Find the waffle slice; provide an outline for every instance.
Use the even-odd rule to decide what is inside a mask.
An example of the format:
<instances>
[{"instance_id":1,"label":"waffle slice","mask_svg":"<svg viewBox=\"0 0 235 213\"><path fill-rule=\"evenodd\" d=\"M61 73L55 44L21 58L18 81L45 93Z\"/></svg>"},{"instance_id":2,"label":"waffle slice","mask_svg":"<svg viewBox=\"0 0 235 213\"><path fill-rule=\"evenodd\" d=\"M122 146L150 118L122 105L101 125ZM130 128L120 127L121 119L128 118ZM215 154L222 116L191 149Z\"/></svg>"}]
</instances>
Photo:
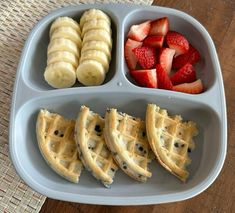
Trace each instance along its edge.
<instances>
[{"instance_id":1,"label":"waffle slice","mask_svg":"<svg viewBox=\"0 0 235 213\"><path fill-rule=\"evenodd\" d=\"M112 156L105 143L103 134L104 120L97 114L91 111L85 106L81 106L80 111L78 117L76 121L75 130L75 140L77 144L78 150L79 155L83 163L87 170L91 172L94 177L102 182L105 186L109 188L113 181L114 176L118 168L113 159Z\"/></svg>"},{"instance_id":2,"label":"waffle slice","mask_svg":"<svg viewBox=\"0 0 235 213\"><path fill-rule=\"evenodd\" d=\"M119 166L126 174L135 179L144 183L152 174L148 169L148 165L151 161L151 150L148 143L147 138L145 131L145 122L138 118L135 118L126 114L120 113L115 109L108 109L105 116L105 128L104 132L106 144L107 144L112 153L114 158Z\"/></svg>"},{"instance_id":3,"label":"waffle slice","mask_svg":"<svg viewBox=\"0 0 235 213\"><path fill-rule=\"evenodd\" d=\"M195 123L191 121L187 122L183 122L181 116L178 115L173 117L169 117L167 111L153 104L148 104L146 115L146 126L148 139L151 147L161 165L181 180L185 182L189 175L189 173L185 167L191 163L188 153L194 149L195 145L193 141L193 137L197 135L198 131Z\"/></svg>"},{"instance_id":4,"label":"waffle slice","mask_svg":"<svg viewBox=\"0 0 235 213\"><path fill-rule=\"evenodd\" d=\"M40 110L37 120L36 129L37 138L39 147L42 155L51 168L61 176L70 181L76 183L78 183L81 172L83 167L81 162L78 156L76 145L74 138L74 131L75 121L66 119L58 114L51 113L46 110Z\"/></svg>"}]
</instances>

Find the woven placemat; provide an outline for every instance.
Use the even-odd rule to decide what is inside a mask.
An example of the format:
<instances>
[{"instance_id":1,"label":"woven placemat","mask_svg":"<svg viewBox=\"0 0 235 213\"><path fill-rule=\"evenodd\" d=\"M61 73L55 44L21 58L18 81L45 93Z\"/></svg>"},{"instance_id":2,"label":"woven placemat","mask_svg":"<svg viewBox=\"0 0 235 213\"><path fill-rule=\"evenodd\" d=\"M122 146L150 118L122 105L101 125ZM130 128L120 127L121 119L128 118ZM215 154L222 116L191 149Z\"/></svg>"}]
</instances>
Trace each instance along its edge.
<instances>
[{"instance_id":1,"label":"woven placemat","mask_svg":"<svg viewBox=\"0 0 235 213\"><path fill-rule=\"evenodd\" d=\"M0 119L0 172L0 212L39 212L41 207L45 201L46 197L34 191L24 183L18 175L17 175L9 157L8 140L8 130L10 111L11 98L17 66L24 43L27 38L28 34L36 23L44 16L48 14L51 11L65 6L88 3L121 3L152 4L153 0L106 0L102 1L82 0L81 1L71 0L60 1L46 0L39 1L35 0L7 0L5 1L1 1L0 6Z\"/></svg>"}]
</instances>

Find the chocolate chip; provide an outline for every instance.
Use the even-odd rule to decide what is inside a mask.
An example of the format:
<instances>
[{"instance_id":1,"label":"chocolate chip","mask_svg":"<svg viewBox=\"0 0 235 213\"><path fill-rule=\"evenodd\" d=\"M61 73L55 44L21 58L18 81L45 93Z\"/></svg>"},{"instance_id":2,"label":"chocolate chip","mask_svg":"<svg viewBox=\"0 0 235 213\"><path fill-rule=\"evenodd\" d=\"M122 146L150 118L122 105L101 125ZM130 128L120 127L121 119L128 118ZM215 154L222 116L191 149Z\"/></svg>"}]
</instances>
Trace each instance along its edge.
<instances>
[{"instance_id":1,"label":"chocolate chip","mask_svg":"<svg viewBox=\"0 0 235 213\"><path fill-rule=\"evenodd\" d=\"M101 132L101 130L100 125L96 125L95 128L96 133L97 132Z\"/></svg>"},{"instance_id":2,"label":"chocolate chip","mask_svg":"<svg viewBox=\"0 0 235 213\"><path fill-rule=\"evenodd\" d=\"M179 144L178 143L174 143L174 146L178 148L179 146Z\"/></svg>"},{"instance_id":3,"label":"chocolate chip","mask_svg":"<svg viewBox=\"0 0 235 213\"><path fill-rule=\"evenodd\" d=\"M139 148L139 151L143 152L141 151L143 151L143 147L141 145Z\"/></svg>"},{"instance_id":4,"label":"chocolate chip","mask_svg":"<svg viewBox=\"0 0 235 213\"><path fill-rule=\"evenodd\" d=\"M115 172L115 169L113 168L110 169L112 170L110 171Z\"/></svg>"},{"instance_id":5,"label":"chocolate chip","mask_svg":"<svg viewBox=\"0 0 235 213\"><path fill-rule=\"evenodd\" d=\"M181 131L180 133L179 131L179 135L182 135Z\"/></svg>"},{"instance_id":6,"label":"chocolate chip","mask_svg":"<svg viewBox=\"0 0 235 213\"><path fill-rule=\"evenodd\" d=\"M186 145L182 144L181 143L181 147L184 147Z\"/></svg>"},{"instance_id":7,"label":"chocolate chip","mask_svg":"<svg viewBox=\"0 0 235 213\"><path fill-rule=\"evenodd\" d=\"M65 134L60 134L60 137L63 137L64 135Z\"/></svg>"},{"instance_id":8,"label":"chocolate chip","mask_svg":"<svg viewBox=\"0 0 235 213\"><path fill-rule=\"evenodd\" d=\"M138 177L141 178L143 176L139 174Z\"/></svg>"},{"instance_id":9,"label":"chocolate chip","mask_svg":"<svg viewBox=\"0 0 235 213\"><path fill-rule=\"evenodd\" d=\"M58 135L59 131L57 130L55 130L54 133L56 135Z\"/></svg>"},{"instance_id":10,"label":"chocolate chip","mask_svg":"<svg viewBox=\"0 0 235 213\"><path fill-rule=\"evenodd\" d=\"M145 149L144 152L145 155L147 153Z\"/></svg>"},{"instance_id":11,"label":"chocolate chip","mask_svg":"<svg viewBox=\"0 0 235 213\"><path fill-rule=\"evenodd\" d=\"M191 149L189 147L188 150L189 154L191 151Z\"/></svg>"},{"instance_id":12,"label":"chocolate chip","mask_svg":"<svg viewBox=\"0 0 235 213\"><path fill-rule=\"evenodd\" d=\"M146 133L144 132L142 132L142 136L145 137L146 135Z\"/></svg>"},{"instance_id":13,"label":"chocolate chip","mask_svg":"<svg viewBox=\"0 0 235 213\"><path fill-rule=\"evenodd\" d=\"M136 120L134 117L131 119Z\"/></svg>"},{"instance_id":14,"label":"chocolate chip","mask_svg":"<svg viewBox=\"0 0 235 213\"><path fill-rule=\"evenodd\" d=\"M127 169L127 166L125 165L124 164L123 169Z\"/></svg>"}]
</instances>

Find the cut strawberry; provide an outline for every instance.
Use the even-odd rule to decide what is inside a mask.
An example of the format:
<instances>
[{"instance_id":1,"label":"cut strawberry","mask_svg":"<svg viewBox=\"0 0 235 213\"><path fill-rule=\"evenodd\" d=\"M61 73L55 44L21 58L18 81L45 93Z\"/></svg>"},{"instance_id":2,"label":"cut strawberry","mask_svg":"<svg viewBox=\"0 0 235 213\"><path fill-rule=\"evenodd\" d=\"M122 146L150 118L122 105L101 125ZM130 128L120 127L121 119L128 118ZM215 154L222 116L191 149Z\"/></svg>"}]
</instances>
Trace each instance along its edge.
<instances>
[{"instance_id":1,"label":"cut strawberry","mask_svg":"<svg viewBox=\"0 0 235 213\"><path fill-rule=\"evenodd\" d=\"M196 81L196 73L192 65L188 63L186 64L174 74L171 78L171 80L174 86L175 85L185 83L190 83Z\"/></svg>"},{"instance_id":2,"label":"cut strawberry","mask_svg":"<svg viewBox=\"0 0 235 213\"><path fill-rule=\"evenodd\" d=\"M157 82L156 69L150 69L148 70L134 70L130 71L131 76L132 76L137 83L141 86L151 88L157 88Z\"/></svg>"},{"instance_id":3,"label":"cut strawberry","mask_svg":"<svg viewBox=\"0 0 235 213\"><path fill-rule=\"evenodd\" d=\"M128 33L127 37L137 41L141 41L145 39L145 36L146 38L148 34L150 29L150 21L147 21L141 24L137 25L135 25L131 26L130 31Z\"/></svg>"},{"instance_id":4,"label":"cut strawberry","mask_svg":"<svg viewBox=\"0 0 235 213\"><path fill-rule=\"evenodd\" d=\"M182 67L187 63L189 63L193 65L193 64L197 63L200 59L200 54L197 49L195 49L190 43L188 52L182 55L180 55L176 57L173 59L173 63L172 65L173 69L178 69Z\"/></svg>"},{"instance_id":5,"label":"cut strawberry","mask_svg":"<svg viewBox=\"0 0 235 213\"><path fill-rule=\"evenodd\" d=\"M143 69L150 69L154 67L156 63L156 52L154 48L146 46L141 46L143 47L138 47L134 49L133 48L133 52L138 60L139 63Z\"/></svg>"},{"instance_id":6,"label":"cut strawberry","mask_svg":"<svg viewBox=\"0 0 235 213\"><path fill-rule=\"evenodd\" d=\"M139 47L142 45L142 42L135 41L131 39L128 39L126 42L124 51L124 55L126 60L127 65L129 68L130 69L135 69L136 67L137 62L137 58L136 57L132 51L134 48Z\"/></svg>"},{"instance_id":7,"label":"cut strawberry","mask_svg":"<svg viewBox=\"0 0 235 213\"><path fill-rule=\"evenodd\" d=\"M168 74L170 73L172 65L172 61L175 53L175 50L174 49L166 48L162 48L159 54L159 62L162 67L167 73Z\"/></svg>"},{"instance_id":8,"label":"cut strawberry","mask_svg":"<svg viewBox=\"0 0 235 213\"><path fill-rule=\"evenodd\" d=\"M198 80L191 83L185 83L174 86L173 85L173 90L175 91L187 93L192 94L198 94L202 92L203 90L203 85L201 79L198 79Z\"/></svg>"},{"instance_id":9,"label":"cut strawberry","mask_svg":"<svg viewBox=\"0 0 235 213\"><path fill-rule=\"evenodd\" d=\"M151 22L151 25L149 33L150 36L155 35L161 35L165 36L169 30L169 21L167 17L163 17L163 18L158 19Z\"/></svg>"},{"instance_id":10,"label":"cut strawberry","mask_svg":"<svg viewBox=\"0 0 235 213\"><path fill-rule=\"evenodd\" d=\"M167 33L166 38L167 45L172 49L175 49L176 53L175 56L182 55L180 54L185 54L189 49L189 44L187 40L183 35L179 33L174 31L171 31Z\"/></svg>"},{"instance_id":11,"label":"cut strawberry","mask_svg":"<svg viewBox=\"0 0 235 213\"><path fill-rule=\"evenodd\" d=\"M157 48L161 48L163 45L164 40L164 36L158 35L156 36L150 36L144 39L143 43L144 45L151 46Z\"/></svg>"},{"instance_id":12,"label":"cut strawberry","mask_svg":"<svg viewBox=\"0 0 235 213\"><path fill-rule=\"evenodd\" d=\"M162 68L160 64L157 64L156 67L157 78L158 84L158 88L163 89L172 90L173 87L172 82L171 82L169 77L166 71Z\"/></svg>"}]
</instances>

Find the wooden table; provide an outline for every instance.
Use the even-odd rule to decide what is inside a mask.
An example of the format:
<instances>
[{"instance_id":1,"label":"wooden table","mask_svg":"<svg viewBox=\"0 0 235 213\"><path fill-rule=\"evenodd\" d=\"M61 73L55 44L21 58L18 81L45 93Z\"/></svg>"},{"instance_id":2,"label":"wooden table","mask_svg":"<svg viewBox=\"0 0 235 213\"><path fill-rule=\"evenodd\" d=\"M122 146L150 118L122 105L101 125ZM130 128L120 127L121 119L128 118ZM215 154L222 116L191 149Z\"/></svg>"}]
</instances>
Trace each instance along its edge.
<instances>
[{"instance_id":1,"label":"wooden table","mask_svg":"<svg viewBox=\"0 0 235 213\"><path fill-rule=\"evenodd\" d=\"M183 11L194 17L204 25L214 40L221 64L225 88L227 102L228 122L228 149L225 163L221 173L211 187L199 195L191 199L185 201L167 204L142 206L127 206L123 207L117 206L105 206L78 204L75 203L59 201L48 198L42 208L41 213L51 212L62 213L67 212L71 213L80 212L121 212L159 212L157 213L166 212L211 212L215 213L226 212L235 212L235 118L234 114L235 108L235 30L235 0L199 0L195 1L191 0L157 0L153 3L156 5L170 7Z\"/></svg>"}]
</instances>

